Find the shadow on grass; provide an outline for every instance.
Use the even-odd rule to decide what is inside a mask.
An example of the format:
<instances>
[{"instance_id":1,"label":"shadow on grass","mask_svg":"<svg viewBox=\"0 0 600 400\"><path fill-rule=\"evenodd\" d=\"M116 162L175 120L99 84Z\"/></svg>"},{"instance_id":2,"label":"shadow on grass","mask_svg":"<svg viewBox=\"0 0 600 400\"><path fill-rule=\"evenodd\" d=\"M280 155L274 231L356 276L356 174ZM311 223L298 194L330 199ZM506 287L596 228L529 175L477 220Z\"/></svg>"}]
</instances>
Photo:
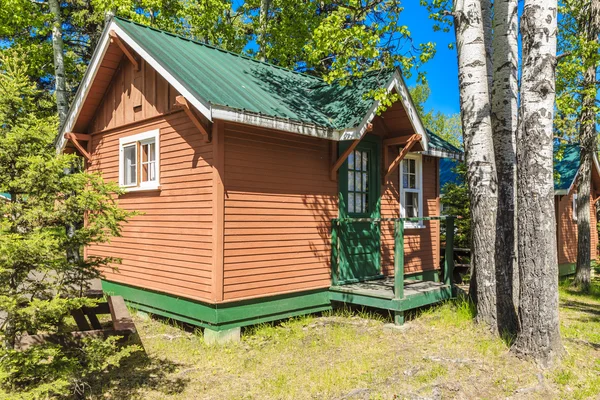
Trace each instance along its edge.
<instances>
[{"instance_id":1,"label":"shadow on grass","mask_svg":"<svg viewBox=\"0 0 600 400\"><path fill-rule=\"evenodd\" d=\"M157 391L165 395L181 394L189 382L189 379L184 377L169 377L183 365L161 358L148 357L145 353L140 351L123 361L118 368L114 368L107 373L100 375L91 386L91 390L93 394L98 394L117 393L119 399L130 399L138 395L138 391L143 388L144 391L153 390Z\"/></svg>"}]
</instances>

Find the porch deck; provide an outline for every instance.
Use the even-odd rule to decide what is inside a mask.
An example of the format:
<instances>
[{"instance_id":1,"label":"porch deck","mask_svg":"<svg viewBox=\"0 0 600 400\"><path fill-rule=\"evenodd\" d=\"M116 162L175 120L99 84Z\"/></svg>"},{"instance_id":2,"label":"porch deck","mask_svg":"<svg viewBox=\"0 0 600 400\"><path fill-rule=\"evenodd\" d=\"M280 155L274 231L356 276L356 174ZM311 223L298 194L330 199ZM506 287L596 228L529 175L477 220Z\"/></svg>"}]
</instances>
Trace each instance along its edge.
<instances>
[{"instance_id":1,"label":"porch deck","mask_svg":"<svg viewBox=\"0 0 600 400\"><path fill-rule=\"evenodd\" d=\"M404 311L432 304L449 299L453 298L453 291L451 286L442 282L410 280L404 281L404 297L396 298L394 288L394 277L387 277L382 279L364 282L333 286L330 287L330 294L331 300L349 304L353 304L393 311L395 312L395 322L399 324L403 323Z\"/></svg>"},{"instance_id":2,"label":"porch deck","mask_svg":"<svg viewBox=\"0 0 600 400\"><path fill-rule=\"evenodd\" d=\"M341 222L350 223L361 222L366 220L370 222L378 222L382 220L366 219L347 219L343 220L336 219L332 221L333 228L332 239L332 285L330 289L330 299L334 301L371 307L393 311L396 324L402 324L404 320L404 311L432 304L452 298L454 294L451 277L453 273L453 250L454 216L442 217L400 218L391 220L395 222L394 271L394 277L387 276L379 279L340 283L338 278L339 272L339 226ZM404 220L446 220L446 248L442 270L443 282L424 280L417 280L405 279L404 272Z\"/></svg>"}]
</instances>

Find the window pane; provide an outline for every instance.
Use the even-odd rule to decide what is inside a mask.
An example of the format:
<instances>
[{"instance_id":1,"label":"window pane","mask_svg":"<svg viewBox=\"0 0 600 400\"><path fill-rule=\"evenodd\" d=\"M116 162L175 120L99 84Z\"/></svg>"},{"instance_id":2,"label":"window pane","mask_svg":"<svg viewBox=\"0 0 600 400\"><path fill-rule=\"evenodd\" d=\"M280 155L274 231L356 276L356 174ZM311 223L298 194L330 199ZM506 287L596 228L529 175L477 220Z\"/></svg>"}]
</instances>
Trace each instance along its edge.
<instances>
[{"instance_id":1,"label":"window pane","mask_svg":"<svg viewBox=\"0 0 600 400\"><path fill-rule=\"evenodd\" d=\"M411 174L415 174L416 172L415 164L415 160L413 159L409 159L409 171Z\"/></svg>"},{"instance_id":2,"label":"window pane","mask_svg":"<svg viewBox=\"0 0 600 400\"><path fill-rule=\"evenodd\" d=\"M356 193L356 200L355 209L357 213L361 213L364 212L363 207L362 197L361 194Z\"/></svg>"},{"instance_id":3,"label":"window pane","mask_svg":"<svg viewBox=\"0 0 600 400\"><path fill-rule=\"evenodd\" d=\"M361 173L359 172L358 171L355 175L355 189L358 193L359 192L363 190L361 182Z\"/></svg>"},{"instance_id":4,"label":"window pane","mask_svg":"<svg viewBox=\"0 0 600 400\"><path fill-rule=\"evenodd\" d=\"M353 170L354 168L354 152L352 152L348 157L348 168L349 170Z\"/></svg>"},{"instance_id":5,"label":"window pane","mask_svg":"<svg viewBox=\"0 0 600 400\"><path fill-rule=\"evenodd\" d=\"M368 173L364 172L362 174L362 186L363 192L367 192L368 190L368 183L367 174Z\"/></svg>"},{"instance_id":6,"label":"window pane","mask_svg":"<svg viewBox=\"0 0 600 400\"><path fill-rule=\"evenodd\" d=\"M404 188L408 188L408 174L404 173L403 174L403 186Z\"/></svg>"},{"instance_id":7,"label":"window pane","mask_svg":"<svg viewBox=\"0 0 600 400\"><path fill-rule=\"evenodd\" d=\"M362 194L362 200L363 212L367 212L368 210L368 199L367 194Z\"/></svg>"},{"instance_id":8,"label":"window pane","mask_svg":"<svg viewBox=\"0 0 600 400\"><path fill-rule=\"evenodd\" d=\"M410 218L417 217L418 217L418 194L416 193L405 193L405 203L406 217Z\"/></svg>"},{"instance_id":9,"label":"window pane","mask_svg":"<svg viewBox=\"0 0 600 400\"><path fill-rule=\"evenodd\" d=\"M355 212L355 206L354 197L354 193L348 193L348 212L353 213Z\"/></svg>"},{"instance_id":10,"label":"window pane","mask_svg":"<svg viewBox=\"0 0 600 400\"><path fill-rule=\"evenodd\" d=\"M142 146L141 144L142 156L142 162L148 162L149 160L149 144L143 144Z\"/></svg>"},{"instance_id":11,"label":"window pane","mask_svg":"<svg viewBox=\"0 0 600 400\"><path fill-rule=\"evenodd\" d=\"M135 185L137 182L136 145L131 145L123 148L124 157L124 164L123 168L124 174L123 181L124 185Z\"/></svg>"},{"instance_id":12,"label":"window pane","mask_svg":"<svg viewBox=\"0 0 600 400\"><path fill-rule=\"evenodd\" d=\"M416 176L414 174L410 174L412 175L409 175L409 188L414 189L416 189Z\"/></svg>"},{"instance_id":13,"label":"window pane","mask_svg":"<svg viewBox=\"0 0 600 400\"><path fill-rule=\"evenodd\" d=\"M356 162L355 165L355 170L356 170L360 171L362 163L362 161L361 152L357 151L355 151Z\"/></svg>"},{"instance_id":14,"label":"window pane","mask_svg":"<svg viewBox=\"0 0 600 400\"><path fill-rule=\"evenodd\" d=\"M153 162L156 161L156 146L155 142L153 142L149 144L149 161Z\"/></svg>"},{"instance_id":15,"label":"window pane","mask_svg":"<svg viewBox=\"0 0 600 400\"><path fill-rule=\"evenodd\" d=\"M350 191L354 191L354 180L355 180L353 171L349 171L348 174L348 190Z\"/></svg>"},{"instance_id":16,"label":"window pane","mask_svg":"<svg viewBox=\"0 0 600 400\"><path fill-rule=\"evenodd\" d=\"M363 171L367 171L368 158L368 154L367 152L363 152L362 159L362 169Z\"/></svg>"}]
</instances>

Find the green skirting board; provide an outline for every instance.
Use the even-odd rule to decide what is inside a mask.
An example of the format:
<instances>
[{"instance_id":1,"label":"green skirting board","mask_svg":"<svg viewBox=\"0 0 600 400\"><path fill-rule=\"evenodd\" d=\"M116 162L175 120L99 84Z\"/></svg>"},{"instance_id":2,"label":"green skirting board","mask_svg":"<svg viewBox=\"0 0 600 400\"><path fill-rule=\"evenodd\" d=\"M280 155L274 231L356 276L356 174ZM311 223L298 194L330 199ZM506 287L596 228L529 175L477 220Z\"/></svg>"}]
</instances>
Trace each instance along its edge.
<instances>
[{"instance_id":1,"label":"green skirting board","mask_svg":"<svg viewBox=\"0 0 600 400\"><path fill-rule=\"evenodd\" d=\"M571 275L575 274L576 270L576 265L575 263L571 263L569 264L559 264L559 277L562 277Z\"/></svg>"},{"instance_id":2,"label":"green skirting board","mask_svg":"<svg viewBox=\"0 0 600 400\"><path fill-rule=\"evenodd\" d=\"M283 319L295 316L332 310L328 288L297 293L287 294L222 304L209 304L159 292L119 283L102 280L102 287L104 292L110 295L120 295L133 308L194 325L218 331Z\"/></svg>"}]
</instances>

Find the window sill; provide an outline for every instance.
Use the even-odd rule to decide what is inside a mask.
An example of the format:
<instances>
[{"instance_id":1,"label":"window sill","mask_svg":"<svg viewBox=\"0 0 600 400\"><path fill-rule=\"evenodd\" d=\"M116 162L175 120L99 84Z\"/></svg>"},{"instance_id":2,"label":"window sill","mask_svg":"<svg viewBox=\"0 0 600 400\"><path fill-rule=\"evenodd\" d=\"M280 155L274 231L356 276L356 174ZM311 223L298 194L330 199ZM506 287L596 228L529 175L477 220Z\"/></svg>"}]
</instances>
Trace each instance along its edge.
<instances>
[{"instance_id":1,"label":"window sill","mask_svg":"<svg viewBox=\"0 0 600 400\"><path fill-rule=\"evenodd\" d=\"M124 189L125 193L136 192L161 191L161 187L162 186L158 185L157 186L141 187L125 187L121 186L122 189Z\"/></svg>"}]
</instances>

